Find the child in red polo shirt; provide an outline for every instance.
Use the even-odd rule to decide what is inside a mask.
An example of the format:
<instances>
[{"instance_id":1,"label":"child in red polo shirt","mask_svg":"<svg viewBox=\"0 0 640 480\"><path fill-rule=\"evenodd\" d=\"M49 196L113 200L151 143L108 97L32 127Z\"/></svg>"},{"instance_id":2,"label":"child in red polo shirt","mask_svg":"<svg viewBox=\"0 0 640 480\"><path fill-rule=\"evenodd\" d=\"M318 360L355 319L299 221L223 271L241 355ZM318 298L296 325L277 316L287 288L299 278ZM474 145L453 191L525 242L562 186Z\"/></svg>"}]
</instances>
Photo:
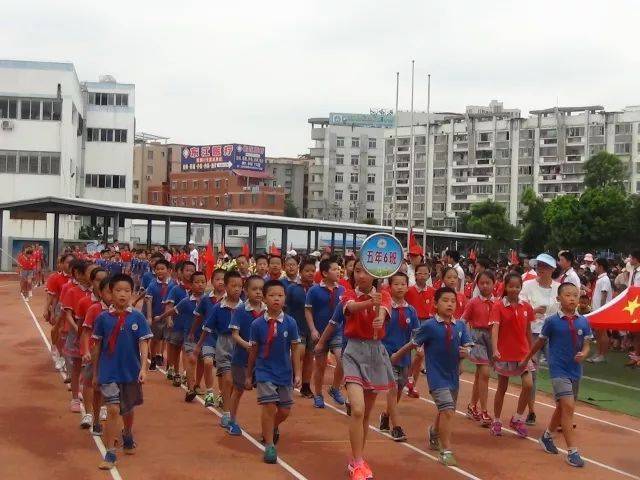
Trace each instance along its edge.
<instances>
[{"instance_id":1,"label":"child in red polo shirt","mask_svg":"<svg viewBox=\"0 0 640 480\"><path fill-rule=\"evenodd\" d=\"M530 372L534 369L531 363L521 364L528 354L532 346L531 341L531 322L536 319L531 305L519 299L519 295L522 288L522 280L520 274L513 272L506 274L504 280L504 297L493 305L490 317L492 328L491 336L495 371L498 375L498 386L494 399L494 414L495 418L491 425L490 433L495 436L501 436L502 423L500 418L505 394L507 390L510 376L521 376L522 384L516 414L511 418L510 427L516 431L519 436L525 438L528 432L525 423L524 412L527 406L532 387L532 378Z\"/></svg>"},{"instance_id":2,"label":"child in red polo shirt","mask_svg":"<svg viewBox=\"0 0 640 480\"><path fill-rule=\"evenodd\" d=\"M381 341L385 334L384 325L391 311L391 298L387 291L378 292L374 284L375 279L367 272L358 259L354 267L354 277L356 288L345 292L342 298L345 316L344 333L347 343L343 353L344 378L351 408L350 429L351 448L353 457L348 466L351 480L363 480L374 477L363 457L366 435L365 425L369 425L369 417L378 393L385 393L395 385L393 370L387 351Z\"/></svg>"},{"instance_id":3,"label":"child in red polo shirt","mask_svg":"<svg viewBox=\"0 0 640 480\"><path fill-rule=\"evenodd\" d=\"M442 275L443 285L453 289L457 291L456 300L456 308L453 317L456 320L461 318L468 300L463 292L459 292L456 287L459 281L458 273L454 267L448 267L443 270ZM436 311L434 302L432 302L432 315L435 315Z\"/></svg>"},{"instance_id":4,"label":"child in red polo shirt","mask_svg":"<svg viewBox=\"0 0 640 480\"><path fill-rule=\"evenodd\" d=\"M29 246L24 248L23 252L19 254L17 260L20 279L21 294L26 301L32 297L32 284L37 260L33 253L33 248Z\"/></svg>"},{"instance_id":5,"label":"child in red polo shirt","mask_svg":"<svg viewBox=\"0 0 640 480\"><path fill-rule=\"evenodd\" d=\"M471 339L474 343L469 356L469 360L476 365L476 370L471 401L467 408L467 417L480 422L482 427L490 427L492 420L487 411L489 368L492 357L490 315L495 300L492 294L495 278L493 272L489 270L484 270L476 277L476 283L479 290L479 295L471 299L465 308L462 317L469 327ZM481 411L476 408L479 400Z\"/></svg>"},{"instance_id":6,"label":"child in red polo shirt","mask_svg":"<svg viewBox=\"0 0 640 480\"><path fill-rule=\"evenodd\" d=\"M427 285L427 281L430 277L430 267L423 263L416 266L414 271L415 279L415 284L409 288L406 294L406 301L416 310L420 323L424 322L432 316L432 312L435 289ZM409 397L415 398L419 398L419 393L415 386L415 379L419 378L420 371L424 360L424 353L422 349L417 349L412 363L407 385L407 393Z\"/></svg>"}]
</instances>

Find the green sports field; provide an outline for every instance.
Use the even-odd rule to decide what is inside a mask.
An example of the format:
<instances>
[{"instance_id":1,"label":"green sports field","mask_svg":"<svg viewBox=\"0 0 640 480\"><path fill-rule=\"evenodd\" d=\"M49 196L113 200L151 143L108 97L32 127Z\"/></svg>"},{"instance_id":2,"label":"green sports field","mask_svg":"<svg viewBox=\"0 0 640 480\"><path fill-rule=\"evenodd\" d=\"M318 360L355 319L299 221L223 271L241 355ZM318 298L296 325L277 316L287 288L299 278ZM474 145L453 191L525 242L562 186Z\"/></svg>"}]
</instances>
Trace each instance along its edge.
<instances>
[{"instance_id":1,"label":"green sports field","mask_svg":"<svg viewBox=\"0 0 640 480\"><path fill-rule=\"evenodd\" d=\"M640 417L640 372L640 368L632 369L623 366L628 360L627 354L612 351L607 357L607 363L596 364L584 363L584 377L580 384L579 400L585 402L602 409L620 412L635 416ZM552 393L548 370L542 365L538 377L538 388L545 392ZM474 366L465 361L465 371L474 372ZM519 384L519 377L512 381Z\"/></svg>"}]
</instances>

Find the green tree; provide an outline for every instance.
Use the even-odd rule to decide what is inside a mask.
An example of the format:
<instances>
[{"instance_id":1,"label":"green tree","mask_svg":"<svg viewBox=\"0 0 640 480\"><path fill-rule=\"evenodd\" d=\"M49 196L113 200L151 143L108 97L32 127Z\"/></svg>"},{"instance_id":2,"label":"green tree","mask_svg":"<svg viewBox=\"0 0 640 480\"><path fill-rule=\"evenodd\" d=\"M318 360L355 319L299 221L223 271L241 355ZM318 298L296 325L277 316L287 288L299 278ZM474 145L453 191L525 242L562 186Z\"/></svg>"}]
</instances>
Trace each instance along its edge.
<instances>
[{"instance_id":1,"label":"green tree","mask_svg":"<svg viewBox=\"0 0 640 480\"><path fill-rule=\"evenodd\" d=\"M625 166L617 156L606 151L602 151L591 157L584 165L585 177L584 183L587 188L595 188L611 186L615 186L619 188L624 188L623 182L627 177L627 170Z\"/></svg>"},{"instance_id":2,"label":"green tree","mask_svg":"<svg viewBox=\"0 0 640 480\"><path fill-rule=\"evenodd\" d=\"M79 233L78 235L79 239L85 240L102 239L103 235L102 228L100 225L85 225L80 227Z\"/></svg>"},{"instance_id":3,"label":"green tree","mask_svg":"<svg viewBox=\"0 0 640 480\"><path fill-rule=\"evenodd\" d=\"M485 242L484 247L488 254L495 254L505 250L513 244L514 240L518 233L518 229L509 223L504 206L491 200L487 200L473 205L472 204L469 215L465 219L464 224L464 228L470 232L482 234L490 236L490 239Z\"/></svg>"},{"instance_id":4,"label":"green tree","mask_svg":"<svg viewBox=\"0 0 640 480\"><path fill-rule=\"evenodd\" d=\"M284 201L284 216L288 217L297 218L300 216L298 211L297 208L293 202L290 197L286 197Z\"/></svg>"},{"instance_id":5,"label":"green tree","mask_svg":"<svg viewBox=\"0 0 640 480\"><path fill-rule=\"evenodd\" d=\"M377 225L380 223L374 218L365 218L361 223L369 225Z\"/></svg>"},{"instance_id":6,"label":"green tree","mask_svg":"<svg viewBox=\"0 0 640 480\"><path fill-rule=\"evenodd\" d=\"M587 188L579 199L580 213L579 219L583 232L578 245L585 249L621 249L627 244L629 228L631 219L631 203L628 194L617 185L610 183L607 187L595 188Z\"/></svg>"},{"instance_id":7,"label":"green tree","mask_svg":"<svg viewBox=\"0 0 640 480\"><path fill-rule=\"evenodd\" d=\"M629 251L636 248L640 245L640 195L636 194L629 197L629 227L625 250Z\"/></svg>"},{"instance_id":8,"label":"green tree","mask_svg":"<svg viewBox=\"0 0 640 480\"><path fill-rule=\"evenodd\" d=\"M543 199L537 196L532 188L528 187L524 191L521 198L521 203L524 207L521 213L522 228L521 245L523 252L530 256L536 255L544 250L550 232L549 226L544 219L546 205Z\"/></svg>"},{"instance_id":9,"label":"green tree","mask_svg":"<svg viewBox=\"0 0 640 480\"><path fill-rule=\"evenodd\" d=\"M562 195L554 198L547 206L544 213L544 218L549 227L550 231L547 241L547 247L554 250L561 248L572 248L579 245L583 236L583 231L581 223L580 206L579 198L571 195Z\"/></svg>"}]
</instances>

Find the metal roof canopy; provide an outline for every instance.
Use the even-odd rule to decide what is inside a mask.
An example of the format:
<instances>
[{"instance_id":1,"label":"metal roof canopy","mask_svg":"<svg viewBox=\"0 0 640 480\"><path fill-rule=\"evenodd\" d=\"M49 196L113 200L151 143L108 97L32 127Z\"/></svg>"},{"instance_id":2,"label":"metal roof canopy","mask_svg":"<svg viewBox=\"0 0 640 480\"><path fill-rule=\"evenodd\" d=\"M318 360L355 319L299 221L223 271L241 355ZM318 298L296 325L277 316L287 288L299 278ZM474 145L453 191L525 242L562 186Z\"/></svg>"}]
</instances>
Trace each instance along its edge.
<instances>
[{"instance_id":1,"label":"metal roof canopy","mask_svg":"<svg viewBox=\"0 0 640 480\"><path fill-rule=\"evenodd\" d=\"M234 225L255 225L263 227L282 229L297 229L370 234L377 232L392 232L391 226L374 225L268 215L239 213L191 208L128 203L51 196L0 203L0 210L7 210L74 215L112 217L118 215L124 218L199 223L212 223ZM427 235L434 237L481 241L487 239L484 235L468 233L433 230L426 230ZM397 227L396 232L407 235L407 228ZM416 235L422 234L423 230L417 228L413 230Z\"/></svg>"}]
</instances>

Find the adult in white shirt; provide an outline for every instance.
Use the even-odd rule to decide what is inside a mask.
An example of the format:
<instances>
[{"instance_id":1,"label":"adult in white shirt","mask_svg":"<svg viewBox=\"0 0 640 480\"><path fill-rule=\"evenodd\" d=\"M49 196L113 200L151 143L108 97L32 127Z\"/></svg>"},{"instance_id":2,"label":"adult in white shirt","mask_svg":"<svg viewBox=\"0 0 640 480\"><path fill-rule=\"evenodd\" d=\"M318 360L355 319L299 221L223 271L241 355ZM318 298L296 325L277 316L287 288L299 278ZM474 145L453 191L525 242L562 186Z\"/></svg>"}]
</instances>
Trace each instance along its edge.
<instances>
[{"instance_id":1,"label":"adult in white shirt","mask_svg":"<svg viewBox=\"0 0 640 480\"><path fill-rule=\"evenodd\" d=\"M524 282L520 295L521 299L529 303L533 308L535 315L535 321L531 322L531 329L534 342L536 341L540 334L545 319L557 312L559 308L557 297L560 284L552 280L552 275L557 265L555 259L550 255L544 253L537 256L534 260L530 260L530 264L536 269L537 277ZM527 419L527 424L531 425L535 424L536 417L535 410L535 398L537 378L536 372L532 372L533 386L529 403L529 413ZM548 347L544 346L544 353L545 357L548 361ZM539 352L536 356L536 360L539 361Z\"/></svg>"},{"instance_id":2,"label":"adult in white shirt","mask_svg":"<svg viewBox=\"0 0 640 480\"><path fill-rule=\"evenodd\" d=\"M446 250L444 259L446 263L450 265L455 269L458 276L458 286L456 290L459 292L464 292L465 278L465 274L463 269L459 263L460 255L458 251L454 250Z\"/></svg>"},{"instance_id":3,"label":"adult in white shirt","mask_svg":"<svg viewBox=\"0 0 640 480\"><path fill-rule=\"evenodd\" d=\"M188 244L190 261L196 265L196 270L200 270L199 261L199 254L197 249L193 240L190 240Z\"/></svg>"},{"instance_id":4,"label":"adult in white shirt","mask_svg":"<svg viewBox=\"0 0 640 480\"><path fill-rule=\"evenodd\" d=\"M592 254L588 253L584 255L583 261L584 263L580 267L586 271L589 270L594 273L596 270L596 266L594 262L594 258Z\"/></svg>"},{"instance_id":5,"label":"adult in white shirt","mask_svg":"<svg viewBox=\"0 0 640 480\"><path fill-rule=\"evenodd\" d=\"M629 280L627 283L628 286L640 286L640 250L635 250L637 251L632 252L630 256L629 262L632 268L632 269L629 275Z\"/></svg>"},{"instance_id":6,"label":"adult in white shirt","mask_svg":"<svg viewBox=\"0 0 640 480\"><path fill-rule=\"evenodd\" d=\"M607 259L602 258L598 258L595 263L595 267L597 276L592 299L592 311L594 311L611 301L612 297L612 286L608 274L609 267ZM595 329L598 349L598 353L586 360L591 363L601 363L606 361L605 355L607 354L609 346L609 340L606 328L599 330Z\"/></svg>"},{"instance_id":7,"label":"adult in white shirt","mask_svg":"<svg viewBox=\"0 0 640 480\"><path fill-rule=\"evenodd\" d=\"M578 275L573 268L574 257L573 253L567 250L565 250L558 253L558 264L563 272L558 279L558 282L561 284L567 282L574 284L580 292L581 288L581 283L580 279Z\"/></svg>"}]
</instances>

